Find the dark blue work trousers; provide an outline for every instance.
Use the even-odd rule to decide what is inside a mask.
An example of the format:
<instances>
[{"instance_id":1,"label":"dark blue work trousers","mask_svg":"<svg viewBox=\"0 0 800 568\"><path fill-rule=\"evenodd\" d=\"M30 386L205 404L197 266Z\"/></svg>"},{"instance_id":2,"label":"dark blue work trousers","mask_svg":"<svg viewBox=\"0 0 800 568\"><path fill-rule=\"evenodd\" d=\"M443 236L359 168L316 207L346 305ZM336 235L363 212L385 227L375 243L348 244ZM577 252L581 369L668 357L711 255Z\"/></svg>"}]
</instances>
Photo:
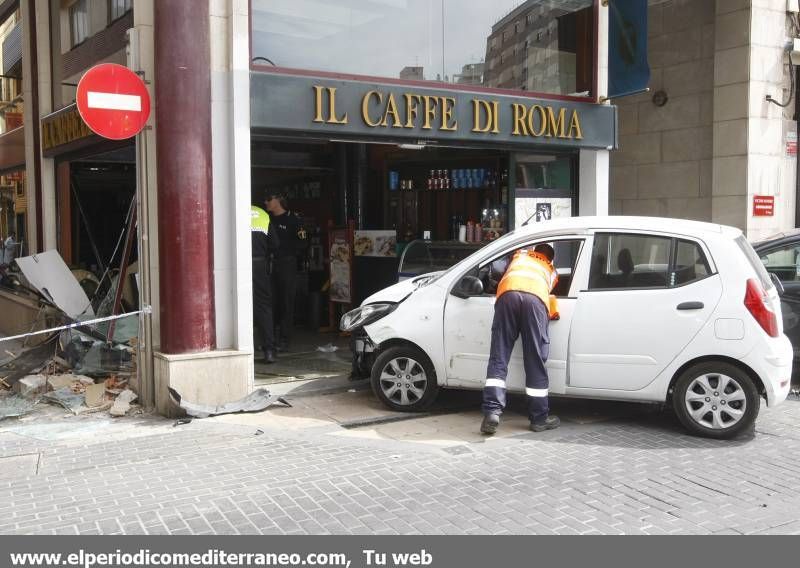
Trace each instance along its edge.
<instances>
[{"instance_id":1,"label":"dark blue work trousers","mask_svg":"<svg viewBox=\"0 0 800 568\"><path fill-rule=\"evenodd\" d=\"M517 338L521 336L526 380L526 392L531 423L541 424L545 421L549 413L548 394L549 382L545 364L548 358L550 344L548 331L549 317L547 308L539 297L525 292L511 291L502 294L496 301L491 333L491 346L487 372L487 380L484 388L482 409L484 414L501 414L506 405L506 382L508 371L508 364Z\"/></svg>"}]
</instances>

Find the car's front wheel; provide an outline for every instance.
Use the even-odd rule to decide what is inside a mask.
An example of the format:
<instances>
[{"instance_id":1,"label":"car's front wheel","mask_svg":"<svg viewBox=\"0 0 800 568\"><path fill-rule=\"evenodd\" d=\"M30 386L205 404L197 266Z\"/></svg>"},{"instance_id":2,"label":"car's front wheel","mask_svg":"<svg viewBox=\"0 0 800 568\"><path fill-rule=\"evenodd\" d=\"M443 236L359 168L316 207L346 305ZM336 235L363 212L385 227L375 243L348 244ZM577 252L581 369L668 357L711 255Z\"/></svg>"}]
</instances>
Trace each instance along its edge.
<instances>
[{"instance_id":1,"label":"car's front wheel","mask_svg":"<svg viewBox=\"0 0 800 568\"><path fill-rule=\"evenodd\" d=\"M720 362L706 362L695 365L683 372L676 382L673 394L673 407L681 423L692 433L701 436L718 439L728 439L736 436L752 427L759 412L760 400L756 387L751 378L743 371L730 363Z\"/></svg>"},{"instance_id":2,"label":"car's front wheel","mask_svg":"<svg viewBox=\"0 0 800 568\"><path fill-rule=\"evenodd\" d=\"M385 404L394 410L409 412L417 412L425 409L433 402L437 395L439 390L434 369L428 357L420 350L412 346L395 346L387 349L378 356L372 368L371 379L371 386L377 397Z\"/></svg>"}]
</instances>

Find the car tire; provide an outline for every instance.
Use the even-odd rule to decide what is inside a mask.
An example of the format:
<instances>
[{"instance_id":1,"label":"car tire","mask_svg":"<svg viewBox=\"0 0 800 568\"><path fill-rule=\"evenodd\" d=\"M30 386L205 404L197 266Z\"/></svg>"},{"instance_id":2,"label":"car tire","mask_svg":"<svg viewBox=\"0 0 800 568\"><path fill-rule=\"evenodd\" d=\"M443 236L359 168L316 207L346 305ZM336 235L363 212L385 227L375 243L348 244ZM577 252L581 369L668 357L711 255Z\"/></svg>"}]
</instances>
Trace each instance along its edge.
<instances>
[{"instance_id":1,"label":"car tire","mask_svg":"<svg viewBox=\"0 0 800 568\"><path fill-rule=\"evenodd\" d=\"M419 412L429 407L437 396L439 389L433 364L424 352L413 346L400 345L388 348L378 356L372 368L371 377L371 385L374 393L385 405L394 410L404 412Z\"/></svg>"},{"instance_id":2,"label":"car tire","mask_svg":"<svg viewBox=\"0 0 800 568\"><path fill-rule=\"evenodd\" d=\"M752 428L760 409L760 397L753 381L748 374L736 366L722 361L711 361L694 365L682 373L676 382L672 396L673 408L683 426L693 434L714 439L730 439Z\"/></svg>"}]
</instances>

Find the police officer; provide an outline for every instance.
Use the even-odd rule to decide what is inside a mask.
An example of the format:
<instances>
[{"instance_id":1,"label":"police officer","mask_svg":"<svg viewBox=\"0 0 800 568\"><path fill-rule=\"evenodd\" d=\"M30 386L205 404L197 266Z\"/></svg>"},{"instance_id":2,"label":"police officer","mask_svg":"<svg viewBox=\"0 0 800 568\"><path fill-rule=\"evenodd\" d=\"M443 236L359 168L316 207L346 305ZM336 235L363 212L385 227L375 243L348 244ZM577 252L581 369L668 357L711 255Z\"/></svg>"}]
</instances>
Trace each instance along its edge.
<instances>
[{"instance_id":1,"label":"police officer","mask_svg":"<svg viewBox=\"0 0 800 568\"><path fill-rule=\"evenodd\" d=\"M300 218L294 213L288 210L288 202L285 196L280 194L269 194L265 200L266 208L269 213L279 241L273 272L273 287L275 294L274 306L275 310L275 321L278 332L278 351L288 350L290 345L294 322L294 309L296 289L297 261L298 254L303 253L307 245L307 234L302 225Z\"/></svg>"},{"instance_id":2,"label":"police officer","mask_svg":"<svg viewBox=\"0 0 800 568\"><path fill-rule=\"evenodd\" d=\"M558 309L555 297L550 294L558 279L557 273L553 265L554 249L548 244L538 244L533 251L520 250L516 252L498 286L492 328L490 354L487 370L487 377L483 392L482 410L484 415L480 430L486 434L494 434L499 424L500 416L506 405L506 381L510 357L517 338L521 335L529 412L530 428L536 432L557 428L561 422L558 417L549 415L548 391L549 383L545 366L549 353L549 341L548 326L550 319L558 319Z\"/></svg>"},{"instance_id":3,"label":"police officer","mask_svg":"<svg viewBox=\"0 0 800 568\"><path fill-rule=\"evenodd\" d=\"M254 327L259 330L262 346L263 358L261 362L270 364L275 362L275 356L273 310L273 300L271 278L271 257L278 248L279 242L275 232L271 225L269 216L263 209L251 205L252 274L253 292L253 313Z\"/></svg>"}]
</instances>

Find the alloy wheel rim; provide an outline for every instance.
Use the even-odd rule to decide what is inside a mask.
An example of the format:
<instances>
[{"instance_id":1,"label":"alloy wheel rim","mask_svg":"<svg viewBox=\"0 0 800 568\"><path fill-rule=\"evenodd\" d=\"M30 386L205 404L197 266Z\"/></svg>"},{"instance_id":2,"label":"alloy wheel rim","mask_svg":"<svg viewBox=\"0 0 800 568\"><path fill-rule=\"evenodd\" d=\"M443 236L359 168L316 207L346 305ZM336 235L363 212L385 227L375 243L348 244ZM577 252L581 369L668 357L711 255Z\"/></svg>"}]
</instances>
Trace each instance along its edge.
<instances>
[{"instance_id":1,"label":"alloy wheel rim","mask_svg":"<svg viewBox=\"0 0 800 568\"><path fill-rule=\"evenodd\" d=\"M387 399L396 404L406 406L416 403L423 397L427 386L427 376L421 364L412 358L404 357L398 357L388 361L381 371L379 380L381 391Z\"/></svg>"},{"instance_id":2,"label":"alloy wheel rim","mask_svg":"<svg viewBox=\"0 0 800 568\"><path fill-rule=\"evenodd\" d=\"M740 383L735 379L727 375L716 373L706 373L694 379L686 390L684 402L688 414L697 424L713 430L723 430L731 428L740 422L747 412L747 400L745 392Z\"/></svg>"}]
</instances>

